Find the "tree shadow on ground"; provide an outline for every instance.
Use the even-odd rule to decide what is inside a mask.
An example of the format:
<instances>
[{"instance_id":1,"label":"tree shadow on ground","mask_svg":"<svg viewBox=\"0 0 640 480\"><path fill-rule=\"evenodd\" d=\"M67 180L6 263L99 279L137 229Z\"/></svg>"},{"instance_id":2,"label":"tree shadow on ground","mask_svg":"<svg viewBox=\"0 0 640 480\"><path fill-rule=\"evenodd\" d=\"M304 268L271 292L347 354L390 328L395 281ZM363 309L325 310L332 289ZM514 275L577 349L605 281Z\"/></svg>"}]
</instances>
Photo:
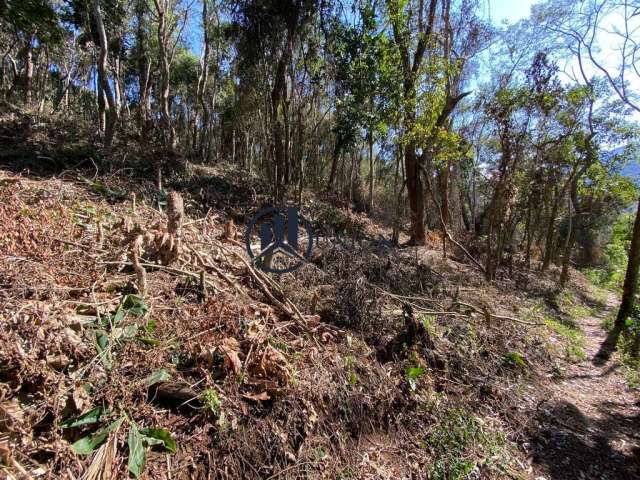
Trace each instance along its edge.
<instances>
[{"instance_id":1,"label":"tree shadow on ground","mask_svg":"<svg viewBox=\"0 0 640 480\"><path fill-rule=\"evenodd\" d=\"M609 306L606 300L605 301L595 298L584 291L577 291L576 294L580 301L589 307L599 312L603 311Z\"/></svg>"},{"instance_id":2,"label":"tree shadow on ground","mask_svg":"<svg viewBox=\"0 0 640 480\"><path fill-rule=\"evenodd\" d=\"M609 331L606 338L600 346L598 351L594 357L592 363L596 366L603 366L607 363L611 356L615 351L620 337L622 333L623 329L619 327L615 327Z\"/></svg>"},{"instance_id":3,"label":"tree shadow on ground","mask_svg":"<svg viewBox=\"0 0 640 480\"><path fill-rule=\"evenodd\" d=\"M562 401L549 408L541 408L536 417L537 428L531 438L533 463L542 467L551 480L613 479L628 480L640 478L640 449L635 447L629 452L621 453L613 448L613 444L624 436L637 438L635 432L639 432L640 422L640 415L627 416L622 413L612 413L612 408L618 411L622 409L621 405L604 404L597 406L603 418L589 418L572 403Z\"/></svg>"},{"instance_id":4,"label":"tree shadow on ground","mask_svg":"<svg viewBox=\"0 0 640 480\"><path fill-rule=\"evenodd\" d=\"M616 372L621 366L621 365L617 363L612 365L611 365L605 370L600 373L594 374L574 375L568 376L562 376L563 380L579 379L596 378L608 377L610 375Z\"/></svg>"}]
</instances>

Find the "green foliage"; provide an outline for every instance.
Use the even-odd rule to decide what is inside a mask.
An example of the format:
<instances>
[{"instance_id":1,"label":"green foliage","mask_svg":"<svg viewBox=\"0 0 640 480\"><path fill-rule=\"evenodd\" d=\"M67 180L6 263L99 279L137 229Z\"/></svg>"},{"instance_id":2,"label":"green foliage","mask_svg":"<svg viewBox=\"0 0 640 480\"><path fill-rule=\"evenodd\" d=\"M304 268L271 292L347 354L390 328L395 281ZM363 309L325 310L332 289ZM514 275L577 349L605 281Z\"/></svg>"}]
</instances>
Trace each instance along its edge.
<instances>
[{"instance_id":1,"label":"green foliage","mask_svg":"<svg viewBox=\"0 0 640 480\"><path fill-rule=\"evenodd\" d=\"M425 369L420 366L407 366L405 369L405 375L409 384L411 390L416 391L419 378L425 373Z\"/></svg>"},{"instance_id":2,"label":"green foliage","mask_svg":"<svg viewBox=\"0 0 640 480\"><path fill-rule=\"evenodd\" d=\"M145 383L147 387L149 387L155 384L163 382L170 380L171 376L169 372L164 369L160 369L153 372L146 378Z\"/></svg>"},{"instance_id":3,"label":"green foliage","mask_svg":"<svg viewBox=\"0 0 640 480\"><path fill-rule=\"evenodd\" d=\"M628 251L630 244L634 218L634 214L630 213L623 213L618 218L613 226L608 244L604 248L604 266L585 269L585 273L589 279L597 285L613 290L620 290L624 281L628 257Z\"/></svg>"},{"instance_id":4,"label":"green foliage","mask_svg":"<svg viewBox=\"0 0 640 480\"><path fill-rule=\"evenodd\" d=\"M429 474L431 479L438 480L457 480L465 478L474 468L478 462L478 454L485 454L484 450L491 450L499 441L486 433L478 419L465 410L459 409L450 409L446 413L435 430L427 437L426 443L435 455Z\"/></svg>"},{"instance_id":5,"label":"green foliage","mask_svg":"<svg viewBox=\"0 0 640 480\"><path fill-rule=\"evenodd\" d=\"M528 362L520 353L516 352L507 352L503 357L505 362L510 365L524 368L528 366Z\"/></svg>"},{"instance_id":6,"label":"green foliage","mask_svg":"<svg viewBox=\"0 0 640 480\"><path fill-rule=\"evenodd\" d=\"M397 59L393 54L390 43L379 26L374 4L369 1L359 6L359 23L355 26L336 22L334 26L335 44L334 52L336 64L336 88L339 93L337 101L336 122L334 129L336 136L336 149L338 153L354 146L360 136L361 129L365 130L367 135L377 136L385 133L389 119L396 111L395 106L400 95L400 76Z\"/></svg>"},{"instance_id":7,"label":"green foliage","mask_svg":"<svg viewBox=\"0 0 640 480\"><path fill-rule=\"evenodd\" d=\"M222 404L217 392L213 389L207 389L201 394L200 399L203 405L204 410L209 414L213 416L218 416L220 412L221 404Z\"/></svg>"},{"instance_id":8,"label":"green foliage","mask_svg":"<svg viewBox=\"0 0 640 480\"><path fill-rule=\"evenodd\" d=\"M129 419L128 415L124 414L117 419L94 433L84 436L72 444L71 448L77 455L89 455L104 443L111 434L116 435L125 419L129 426L127 445L129 450L128 465L128 470L135 478L139 478L144 471L146 460L146 449L155 446L160 446L172 454L177 451L177 443L168 430L164 428L149 428L139 429L135 422ZM71 422L68 427L97 423L100 416L96 417L96 408Z\"/></svg>"},{"instance_id":9,"label":"green foliage","mask_svg":"<svg viewBox=\"0 0 640 480\"><path fill-rule=\"evenodd\" d=\"M172 88L188 91L195 95L195 90L198 80L199 64L200 60L192 51L185 49L181 49L176 52L176 57L172 68L171 77Z\"/></svg>"},{"instance_id":10,"label":"green foliage","mask_svg":"<svg viewBox=\"0 0 640 480\"><path fill-rule=\"evenodd\" d=\"M49 43L57 43L63 40L64 32L53 4L50 0L5 0L0 3L0 18L3 22L7 22L12 25L23 36L25 35L36 34L41 41Z\"/></svg>"},{"instance_id":11,"label":"green foliage","mask_svg":"<svg viewBox=\"0 0 640 480\"><path fill-rule=\"evenodd\" d=\"M103 412L103 410L100 406L95 408L79 416L65 421L59 425L63 428L73 428L77 427L91 424L98 423Z\"/></svg>"},{"instance_id":12,"label":"green foliage","mask_svg":"<svg viewBox=\"0 0 640 480\"><path fill-rule=\"evenodd\" d=\"M127 445L129 449L128 466L129 472L136 478L140 477L144 469L146 461L146 455L145 448L143 444L143 437L140 433L135 423L132 423L129 432Z\"/></svg>"},{"instance_id":13,"label":"green foliage","mask_svg":"<svg viewBox=\"0 0 640 480\"><path fill-rule=\"evenodd\" d=\"M564 343L565 355L569 360L584 360L586 357L583 347L584 347L584 337L581 331L576 328L556 320L550 317L546 317L544 321L551 331L556 334L563 343Z\"/></svg>"},{"instance_id":14,"label":"green foliage","mask_svg":"<svg viewBox=\"0 0 640 480\"><path fill-rule=\"evenodd\" d=\"M111 432L115 432L119 429L126 417L124 415L119 418L108 425L99 430L95 433L81 438L74 443L73 443L71 447L74 452L79 455L87 455L91 453L103 443L108 437Z\"/></svg>"},{"instance_id":15,"label":"green foliage","mask_svg":"<svg viewBox=\"0 0 640 480\"><path fill-rule=\"evenodd\" d=\"M140 477L144 471L146 460L146 450L148 447L160 445L166 450L172 453L177 452L177 446L169 431L163 428L148 428L139 430L135 422L131 422L127 443L129 448L128 467L129 472L136 478Z\"/></svg>"}]
</instances>

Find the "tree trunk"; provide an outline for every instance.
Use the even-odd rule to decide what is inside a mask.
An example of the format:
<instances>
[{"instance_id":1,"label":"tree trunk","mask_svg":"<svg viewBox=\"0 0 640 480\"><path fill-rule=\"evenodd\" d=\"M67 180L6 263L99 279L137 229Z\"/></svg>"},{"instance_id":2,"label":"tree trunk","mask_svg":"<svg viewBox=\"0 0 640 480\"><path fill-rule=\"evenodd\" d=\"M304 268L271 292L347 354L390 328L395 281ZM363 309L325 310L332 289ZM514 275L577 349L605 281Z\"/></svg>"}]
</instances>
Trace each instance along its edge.
<instances>
[{"instance_id":1,"label":"tree trunk","mask_svg":"<svg viewBox=\"0 0 640 480\"><path fill-rule=\"evenodd\" d=\"M408 196L409 202L411 227L409 244L414 245L424 245L426 242L426 234L424 216L424 189L419 169L418 160L415 149L415 141L409 140L406 145L404 154Z\"/></svg>"},{"instance_id":2,"label":"tree trunk","mask_svg":"<svg viewBox=\"0 0 640 480\"><path fill-rule=\"evenodd\" d=\"M541 267L541 271L546 271L550 264L553 256L554 248L553 248L555 236L555 218L556 218L559 205L559 196L560 195L556 194L553 203L550 215L546 232L546 238L545 245L543 262Z\"/></svg>"},{"instance_id":3,"label":"tree trunk","mask_svg":"<svg viewBox=\"0 0 640 480\"><path fill-rule=\"evenodd\" d=\"M168 48L169 40L169 36L167 30L167 23L166 16L168 8L168 0L154 0L158 16L158 28L157 33L161 78L160 95L161 117L161 125L163 133L163 139L166 150L171 154L174 149L174 134L171 120L170 105L170 64ZM160 1L163 1L161 6Z\"/></svg>"},{"instance_id":4,"label":"tree trunk","mask_svg":"<svg viewBox=\"0 0 640 480\"><path fill-rule=\"evenodd\" d=\"M333 191L339 161L340 151L340 147L336 138L336 143L334 146L333 150L331 166L330 173L326 189L327 193Z\"/></svg>"},{"instance_id":5,"label":"tree trunk","mask_svg":"<svg viewBox=\"0 0 640 480\"><path fill-rule=\"evenodd\" d=\"M624 328L626 319L632 314L637 286L638 275L640 264L640 198L635 218L630 248L628 255L628 261L623 290L622 298L615 324L620 331Z\"/></svg>"},{"instance_id":6,"label":"tree trunk","mask_svg":"<svg viewBox=\"0 0 640 480\"><path fill-rule=\"evenodd\" d=\"M577 198L577 193L575 188L572 184L572 189L570 198L568 200L568 223L569 221L568 229L569 229L564 248L561 273L559 281L559 285L561 289L565 287L569 277L569 268L572 251L575 241L577 226L576 224L578 215L575 201Z\"/></svg>"},{"instance_id":7,"label":"tree trunk","mask_svg":"<svg viewBox=\"0 0 640 480\"><path fill-rule=\"evenodd\" d=\"M93 0L92 7L93 16L96 23L100 46L98 62L99 78L101 84L101 88L105 95L108 107L105 130L104 146L110 149L115 132L115 129L118 118L118 114L115 102L110 85L107 79L107 67L108 45L105 28L100 10L99 0Z\"/></svg>"},{"instance_id":8,"label":"tree trunk","mask_svg":"<svg viewBox=\"0 0 640 480\"><path fill-rule=\"evenodd\" d=\"M368 145L369 167L369 187L368 206L368 210L371 214L373 210L373 201L374 179L374 168L373 145L373 136L372 132L368 132Z\"/></svg>"},{"instance_id":9,"label":"tree trunk","mask_svg":"<svg viewBox=\"0 0 640 480\"><path fill-rule=\"evenodd\" d=\"M31 34L25 39L25 43L22 54L24 65L24 75L22 81L23 85L24 101L28 106L32 101L32 87L34 70L33 57L33 44L35 36Z\"/></svg>"}]
</instances>

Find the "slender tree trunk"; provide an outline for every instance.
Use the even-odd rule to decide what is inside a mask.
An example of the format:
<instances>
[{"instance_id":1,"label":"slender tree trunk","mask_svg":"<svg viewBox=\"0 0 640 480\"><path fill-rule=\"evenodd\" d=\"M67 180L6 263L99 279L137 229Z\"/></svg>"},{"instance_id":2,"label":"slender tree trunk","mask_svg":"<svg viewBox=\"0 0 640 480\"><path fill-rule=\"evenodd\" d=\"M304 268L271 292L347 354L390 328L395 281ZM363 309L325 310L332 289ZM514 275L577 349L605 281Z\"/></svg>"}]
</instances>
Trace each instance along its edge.
<instances>
[{"instance_id":1,"label":"slender tree trunk","mask_svg":"<svg viewBox=\"0 0 640 480\"><path fill-rule=\"evenodd\" d=\"M33 53L33 44L35 36L34 34L29 34L25 40L25 44L22 53L24 65L24 75L22 80L23 86L24 100L28 106L32 101L33 77L34 72Z\"/></svg>"},{"instance_id":2,"label":"slender tree trunk","mask_svg":"<svg viewBox=\"0 0 640 480\"><path fill-rule=\"evenodd\" d=\"M554 198L546 232L546 237L543 261L541 268L541 271L547 271L553 257L554 248L553 248L555 237L555 220L559 206L559 196L557 192Z\"/></svg>"},{"instance_id":3,"label":"slender tree trunk","mask_svg":"<svg viewBox=\"0 0 640 480\"><path fill-rule=\"evenodd\" d=\"M333 191L334 186L337 173L338 166L340 153L340 147L336 138L336 142L334 146L333 151L330 172L328 182L326 188L327 192Z\"/></svg>"},{"instance_id":4,"label":"slender tree trunk","mask_svg":"<svg viewBox=\"0 0 640 480\"><path fill-rule=\"evenodd\" d=\"M624 327L626 319L632 314L635 300L635 295L637 288L638 275L640 266L640 198L639 200L633 230L630 248L628 255L628 261L623 290L622 298L616 321L616 326L621 332Z\"/></svg>"},{"instance_id":5,"label":"slender tree trunk","mask_svg":"<svg viewBox=\"0 0 640 480\"><path fill-rule=\"evenodd\" d=\"M578 223L579 219L577 183L577 179L573 179L571 183L570 195L568 199L569 225L569 230L563 254L562 268L559 282L560 288L564 288L569 278L569 269L571 257L576 237L576 233L579 228ZM573 214L571 213L573 209Z\"/></svg>"},{"instance_id":6,"label":"slender tree trunk","mask_svg":"<svg viewBox=\"0 0 640 480\"><path fill-rule=\"evenodd\" d=\"M208 82L209 58L210 47L208 30L209 30L208 0L202 0L203 50L200 62L200 74L198 79L198 83L196 95L196 102L194 106L196 110L192 142L192 149L195 153L198 147L198 130L204 136L206 129L206 123L208 123L208 117L207 106L204 97L204 91ZM202 109L202 123L200 120L199 109Z\"/></svg>"},{"instance_id":7,"label":"slender tree trunk","mask_svg":"<svg viewBox=\"0 0 640 480\"><path fill-rule=\"evenodd\" d=\"M101 88L106 98L108 109L105 130L104 144L106 148L110 148L112 143L118 118L117 108L115 102L107 77L107 67L108 45L105 28L100 10L99 0L93 0L92 7L93 16L96 23L100 46L98 62L99 78L101 84Z\"/></svg>"},{"instance_id":8,"label":"slender tree trunk","mask_svg":"<svg viewBox=\"0 0 640 480\"><path fill-rule=\"evenodd\" d=\"M368 132L368 146L369 168L369 181L368 204L368 209L369 213L373 213L373 202L374 180L374 168L373 145L373 136L372 132Z\"/></svg>"},{"instance_id":9,"label":"slender tree trunk","mask_svg":"<svg viewBox=\"0 0 640 480\"><path fill-rule=\"evenodd\" d=\"M157 35L161 78L160 95L161 117L161 125L163 133L163 138L166 150L171 153L174 151L174 133L171 119L170 104L170 62L168 49L169 45L169 37L166 17L169 5L168 0L154 0L158 16L158 24Z\"/></svg>"}]
</instances>

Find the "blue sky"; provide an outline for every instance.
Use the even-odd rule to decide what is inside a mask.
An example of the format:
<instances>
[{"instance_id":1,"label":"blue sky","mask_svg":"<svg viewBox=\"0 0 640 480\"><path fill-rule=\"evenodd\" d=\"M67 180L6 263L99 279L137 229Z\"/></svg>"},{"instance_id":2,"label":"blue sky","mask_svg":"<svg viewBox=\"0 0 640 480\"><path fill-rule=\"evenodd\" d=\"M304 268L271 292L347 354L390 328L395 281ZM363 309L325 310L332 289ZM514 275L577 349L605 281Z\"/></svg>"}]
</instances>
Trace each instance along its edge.
<instances>
[{"instance_id":1,"label":"blue sky","mask_svg":"<svg viewBox=\"0 0 640 480\"><path fill-rule=\"evenodd\" d=\"M531 0L484 0L483 10L486 16L492 19L495 24L500 24L506 19L509 23L513 23L529 15L531 5L537 2Z\"/></svg>"}]
</instances>

